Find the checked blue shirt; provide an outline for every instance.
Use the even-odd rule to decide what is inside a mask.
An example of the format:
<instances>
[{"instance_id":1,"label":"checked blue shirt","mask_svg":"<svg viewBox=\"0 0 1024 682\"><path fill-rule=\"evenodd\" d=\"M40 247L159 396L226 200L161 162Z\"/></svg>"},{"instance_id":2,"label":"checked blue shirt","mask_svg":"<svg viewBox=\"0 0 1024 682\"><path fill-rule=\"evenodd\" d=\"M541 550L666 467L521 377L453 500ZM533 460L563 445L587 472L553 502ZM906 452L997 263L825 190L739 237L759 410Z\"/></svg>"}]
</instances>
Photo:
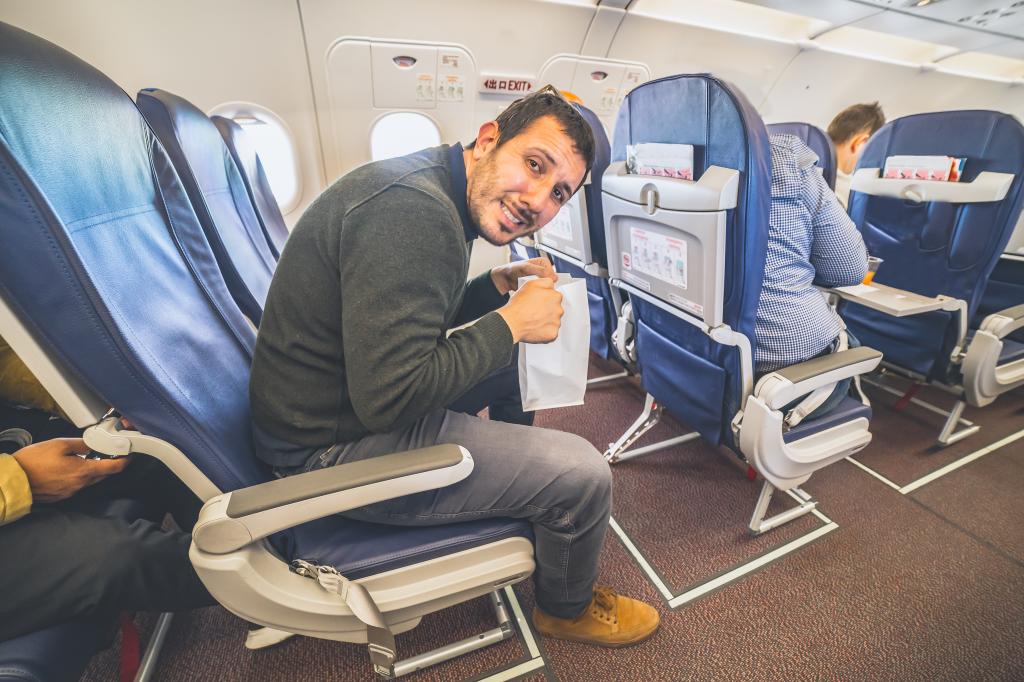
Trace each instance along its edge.
<instances>
[{"instance_id":1,"label":"checked blue shirt","mask_svg":"<svg viewBox=\"0 0 1024 682\"><path fill-rule=\"evenodd\" d=\"M817 155L793 135L772 135L770 139L772 167L770 227L763 285L756 316L756 373L761 374L804 361L822 353L834 342L844 325L813 284L831 287L852 285L861 282L866 273L866 249L861 236L816 167Z\"/></svg>"}]
</instances>

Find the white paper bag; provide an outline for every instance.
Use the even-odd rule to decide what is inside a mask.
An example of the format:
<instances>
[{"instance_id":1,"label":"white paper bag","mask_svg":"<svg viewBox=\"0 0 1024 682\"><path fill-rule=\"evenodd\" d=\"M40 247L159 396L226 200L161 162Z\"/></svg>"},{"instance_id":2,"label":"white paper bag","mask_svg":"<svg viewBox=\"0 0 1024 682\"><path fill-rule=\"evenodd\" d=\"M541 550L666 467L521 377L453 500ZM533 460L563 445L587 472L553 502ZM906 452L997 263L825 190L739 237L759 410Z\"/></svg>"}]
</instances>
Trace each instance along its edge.
<instances>
[{"instance_id":1,"label":"white paper bag","mask_svg":"<svg viewBox=\"0 0 1024 682\"><path fill-rule=\"evenodd\" d=\"M519 343L519 378L523 410L530 411L583 404L586 388L590 342L590 321L586 283L583 278L574 278L566 274L559 274L559 280L555 288L563 295L562 304L564 312L558 337L553 342L544 344ZM534 278L522 278L520 286L527 281Z\"/></svg>"}]
</instances>

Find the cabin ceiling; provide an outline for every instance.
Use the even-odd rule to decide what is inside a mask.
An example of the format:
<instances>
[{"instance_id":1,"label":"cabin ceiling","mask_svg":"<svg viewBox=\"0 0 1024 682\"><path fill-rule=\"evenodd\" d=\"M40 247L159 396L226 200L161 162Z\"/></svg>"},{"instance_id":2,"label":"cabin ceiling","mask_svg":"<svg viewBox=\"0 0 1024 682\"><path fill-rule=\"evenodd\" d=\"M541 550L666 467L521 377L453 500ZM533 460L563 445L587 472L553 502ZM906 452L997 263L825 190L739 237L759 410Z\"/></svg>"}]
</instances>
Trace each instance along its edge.
<instances>
[{"instance_id":1,"label":"cabin ceiling","mask_svg":"<svg viewBox=\"0 0 1024 682\"><path fill-rule=\"evenodd\" d=\"M1014 59L1024 59L1024 0L702 0L705 11L718 5L727 12L726 6L744 3L820 21L806 38L814 39L838 29L847 27L879 32L906 39L936 44L945 48L936 55L936 62L963 52L981 52ZM671 4L660 0L554 0L576 4L589 4L645 13L653 6L657 6L657 14L672 13ZM671 0L679 14L693 14L693 4Z\"/></svg>"}]
</instances>

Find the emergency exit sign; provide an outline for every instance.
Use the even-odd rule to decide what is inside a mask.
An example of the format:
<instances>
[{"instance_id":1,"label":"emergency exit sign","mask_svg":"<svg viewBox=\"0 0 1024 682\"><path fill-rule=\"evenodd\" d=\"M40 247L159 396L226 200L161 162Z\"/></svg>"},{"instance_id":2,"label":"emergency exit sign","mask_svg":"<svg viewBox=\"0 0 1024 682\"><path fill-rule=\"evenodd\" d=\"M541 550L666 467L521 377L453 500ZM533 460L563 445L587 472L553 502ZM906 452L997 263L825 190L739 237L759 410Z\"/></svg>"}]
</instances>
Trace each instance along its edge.
<instances>
[{"instance_id":1,"label":"emergency exit sign","mask_svg":"<svg viewBox=\"0 0 1024 682\"><path fill-rule=\"evenodd\" d=\"M492 74L481 74L479 84L480 93L523 96L532 92L535 86L534 79L529 77Z\"/></svg>"}]
</instances>

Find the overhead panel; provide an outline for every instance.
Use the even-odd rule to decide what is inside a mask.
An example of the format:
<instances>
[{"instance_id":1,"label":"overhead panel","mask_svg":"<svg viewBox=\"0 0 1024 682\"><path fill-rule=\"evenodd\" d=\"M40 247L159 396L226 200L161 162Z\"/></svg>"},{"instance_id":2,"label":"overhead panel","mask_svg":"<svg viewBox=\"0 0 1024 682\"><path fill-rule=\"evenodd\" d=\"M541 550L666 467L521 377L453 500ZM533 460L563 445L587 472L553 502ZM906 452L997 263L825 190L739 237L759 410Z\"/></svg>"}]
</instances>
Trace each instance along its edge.
<instances>
[{"instance_id":1,"label":"overhead panel","mask_svg":"<svg viewBox=\"0 0 1024 682\"><path fill-rule=\"evenodd\" d=\"M853 26L844 26L828 32L816 38L814 42L827 49L838 53L912 66L920 65L955 53L960 50L954 46L933 43L865 29Z\"/></svg>"},{"instance_id":2,"label":"overhead panel","mask_svg":"<svg viewBox=\"0 0 1024 682\"><path fill-rule=\"evenodd\" d=\"M853 22L885 10L852 0L831 0L827 2L820 0L746 0L747 3L773 9L826 21L833 26L838 26Z\"/></svg>"},{"instance_id":3,"label":"overhead panel","mask_svg":"<svg viewBox=\"0 0 1024 682\"><path fill-rule=\"evenodd\" d=\"M851 24L858 28L954 47L958 50L977 50L1005 40L1006 39L986 32L972 30L962 26L897 12L881 12Z\"/></svg>"},{"instance_id":4,"label":"overhead panel","mask_svg":"<svg viewBox=\"0 0 1024 682\"><path fill-rule=\"evenodd\" d=\"M793 42L805 39L831 27L830 22L803 15L791 13L736 0L703 0L699 2L679 2L675 0L636 0L630 5L629 14L685 24L771 40Z\"/></svg>"},{"instance_id":5,"label":"overhead panel","mask_svg":"<svg viewBox=\"0 0 1024 682\"><path fill-rule=\"evenodd\" d=\"M988 53L1011 58L1020 59L1024 59L1024 40L1014 39L1016 40L1006 40L987 47L984 51Z\"/></svg>"}]
</instances>

